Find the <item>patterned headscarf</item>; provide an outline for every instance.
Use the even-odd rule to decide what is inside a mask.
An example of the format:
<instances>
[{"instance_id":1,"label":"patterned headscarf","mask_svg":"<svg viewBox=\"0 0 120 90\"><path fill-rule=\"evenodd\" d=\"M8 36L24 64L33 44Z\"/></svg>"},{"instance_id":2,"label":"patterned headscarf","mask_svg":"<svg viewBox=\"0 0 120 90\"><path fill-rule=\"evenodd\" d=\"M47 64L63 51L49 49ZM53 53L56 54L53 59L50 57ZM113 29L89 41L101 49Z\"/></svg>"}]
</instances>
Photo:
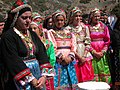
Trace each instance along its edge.
<instances>
[{"instance_id":1,"label":"patterned headscarf","mask_svg":"<svg viewBox=\"0 0 120 90\"><path fill-rule=\"evenodd\" d=\"M20 11L22 9L26 7L30 8L32 11L32 7L26 3L29 1L25 0L17 0L13 5L11 11L11 13L16 13Z\"/></svg>"},{"instance_id":2,"label":"patterned headscarf","mask_svg":"<svg viewBox=\"0 0 120 90\"><path fill-rule=\"evenodd\" d=\"M62 15L66 21L66 13L63 11L65 10L59 9L57 11L53 13L53 19L55 20L58 15Z\"/></svg>"},{"instance_id":3,"label":"patterned headscarf","mask_svg":"<svg viewBox=\"0 0 120 90\"><path fill-rule=\"evenodd\" d=\"M71 16L75 16L73 15L78 12L82 13L82 12L78 7L74 7L71 11Z\"/></svg>"},{"instance_id":4,"label":"patterned headscarf","mask_svg":"<svg viewBox=\"0 0 120 90\"><path fill-rule=\"evenodd\" d=\"M35 22L33 21L32 20L31 25L35 25L41 29L43 28L41 24L39 22Z\"/></svg>"},{"instance_id":5,"label":"patterned headscarf","mask_svg":"<svg viewBox=\"0 0 120 90\"><path fill-rule=\"evenodd\" d=\"M37 18L43 18L39 13L35 12L34 12L32 14L32 19L35 20Z\"/></svg>"},{"instance_id":6,"label":"patterned headscarf","mask_svg":"<svg viewBox=\"0 0 120 90\"><path fill-rule=\"evenodd\" d=\"M31 6L27 4L27 0L17 0L13 5L11 11L10 10L11 15L15 15L12 17L14 17L11 25L9 26L12 27L13 27L18 17L22 14L27 11L32 11L32 7Z\"/></svg>"},{"instance_id":7,"label":"patterned headscarf","mask_svg":"<svg viewBox=\"0 0 120 90\"><path fill-rule=\"evenodd\" d=\"M94 8L90 13L90 18L94 16L94 14L101 13L100 9L96 8Z\"/></svg>"}]
</instances>

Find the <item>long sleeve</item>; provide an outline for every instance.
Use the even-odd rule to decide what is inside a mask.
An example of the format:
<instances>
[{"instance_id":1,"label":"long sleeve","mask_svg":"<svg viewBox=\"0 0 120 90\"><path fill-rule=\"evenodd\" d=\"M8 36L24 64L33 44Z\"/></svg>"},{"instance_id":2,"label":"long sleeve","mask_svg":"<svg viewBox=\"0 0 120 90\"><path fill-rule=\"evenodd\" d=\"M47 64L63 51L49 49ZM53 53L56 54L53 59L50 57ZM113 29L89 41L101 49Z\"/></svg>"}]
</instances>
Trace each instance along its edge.
<instances>
[{"instance_id":1,"label":"long sleeve","mask_svg":"<svg viewBox=\"0 0 120 90\"><path fill-rule=\"evenodd\" d=\"M48 45L49 43L49 48L47 50L47 54L49 58L50 62L51 65L54 66L56 61L55 50L54 52L54 47L51 41L47 40Z\"/></svg>"},{"instance_id":2,"label":"long sleeve","mask_svg":"<svg viewBox=\"0 0 120 90\"><path fill-rule=\"evenodd\" d=\"M74 55L73 51L76 52L76 39L75 35L71 33L72 36L71 41L71 50L69 54L74 60L75 57L75 53Z\"/></svg>"},{"instance_id":3,"label":"long sleeve","mask_svg":"<svg viewBox=\"0 0 120 90\"><path fill-rule=\"evenodd\" d=\"M88 50L89 52L91 40L90 38L90 34L89 29L86 25L86 34L85 38L86 50Z\"/></svg>"},{"instance_id":4,"label":"long sleeve","mask_svg":"<svg viewBox=\"0 0 120 90\"><path fill-rule=\"evenodd\" d=\"M57 44L54 36L52 35L56 32L55 31L51 29L52 30L49 30L48 34L48 38L53 44L56 56L59 56L60 54L60 52L57 52Z\"/></svg>"},{"instance_id":5,"label":"long sleeve","mask_svg":"<svg viewBox=\"0 0 120 90\"><path fill-rule=\"evenodd\" d=\"M103 50L101 50L106 52L107 51L110 44L110 34L107 26L105 26L104 31L105 35L104 39L103 39L105 43L104 46Z\"/></svg>"},{"instance_id":6,"label":"long sleeve","mask_svg":"<svg viewBox=\"0 0 120 90\"><path fill-rule=\"evenodd\" d=\"M36 32L35 34L32 30L31 33L32 35L30 36L34 36L32 38L35 45L37 49L36 48L36 53L35 54L36 58L39 62L41 71L42 72L41 75L45 75L50 76L52 72L53 73L54 72L52 66L50 64L49 59L47 53L47 51L44 45L40 39L36 34ZM52 73L52 75L53 75L53 74Z\"/></svg>"},{"instance_id":7,"label":"long sleeve","mask_svg":"<svg viewBox=\"0 0 120 90\"><path fill-rule=\"evenodd\" d=\"M24 63L22 59L18 54L18 49L17 44L18 44L15 38L18 38L14 36L16 35L12 36L13 35L8 33L14 33L12 32L8 32L5 36L4 34L1 40L1 47L2 51L1 49L2 57L4 61L3 61L5 65L11 74L14 78L16 80L18 80L29 74L30 74L30 70Z\"/></svg>"}]
</instances>

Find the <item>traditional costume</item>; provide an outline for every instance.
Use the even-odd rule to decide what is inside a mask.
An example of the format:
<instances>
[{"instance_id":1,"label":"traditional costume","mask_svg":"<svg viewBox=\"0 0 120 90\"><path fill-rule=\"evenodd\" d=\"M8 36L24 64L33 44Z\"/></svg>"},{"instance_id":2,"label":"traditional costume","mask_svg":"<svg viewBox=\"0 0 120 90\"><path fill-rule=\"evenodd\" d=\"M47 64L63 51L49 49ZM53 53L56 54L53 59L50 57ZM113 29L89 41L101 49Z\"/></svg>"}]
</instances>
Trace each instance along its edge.
<instances>
[{"instance_id":1,"label":"traditional costume","mask_svg":"<svg viewBox=\"0 0 120 90\"><path fill-rule=\"evenodd\" d=\"M69 23L69 26L65 27L69 29L71 33L73 33L76 37L76 49L77 47L76 51L82 59L82 57L84 57L86 61L83 63L82 63L81 59L77 57L77 56L76 54L76 59L77 63L75 65L77 77L79 82L81 82L93 80L94 76L94 74L92 64L92 58L93 58L90 52L90 45L91 41L89 33L89 29L88 28L84 23L80 22L77 23L79 24L75 26L74 24L73 26L73 21L70 25ZM71 14L71 20L75 18L74 15L79 12L80 14L82 13L80 9L77 7L76 7L72 9ZM86 54L84 53L87 52Z\"/></svg>"},{"instance_id":2,"label":"traditional costume","mask_svg":"<svg viewBox=\"0 0 120 90\"><path fill-rule=\"evenodd\" d=\"M71 52L75 50L75 45L74 47L75 40L74 42L75 38L74 35L69 32L69 30L65 30L65 28L63 27L60 29L55 28L50 30L49 29L48 37L52 42L54 46L56 54L57 61L55 65L55 69L54 84L55 89L57 89L70 90L71 88L74 89L75 84L77 84L78 83L76 75L76 72L74 67L75 59L74 61L75 56L73 52ZM54 21L55 20L57 16L61 15L65 18L63 19L66 19L66 16L64 12L65 11L59 10L55 12L53 16ZM71 57L72 61L68 64L63 60L59 58L63 57L61 56L66 57Z\"/></svg>"},{"instance_id":3,"label":"traditional costume","mask_svg":"<svg viewBox=\"0 0 120 90\"><path fill-rule=\"evenodd\" d=\"M95 25L91 25L92 23L89 25L90 32L91 42L91 46L90 50L93 54L94 53L94 51L98 52L102 52L103 53L103 57L102 57L99 59L97 58L93 55L93 61L92 62L94 70L94 75L95 73L94 78L94 80L97 81L101 81L106 82L110 84L111 80L111 77L109 68L108 63L108 59L106 55L106 53L108 49L110 42L110 37L108 27L101 22L99 22ZM99 9L95 8L91 13L90 18L93 18L95 14L100 13Z\"/></svg>"},{"instance_id":4,"label":"traditional costume","mask_svg":"<svg viewBox=\"0 0 120 90\"><path fill-rule=\"evenodd\" d=\"M15 2L14 6L10 12L9 11L9 15L7 21L9 21L9 19L13 19L11 23L5 23L10 25L5 25L8 27L4 29L8 29L4 33L1 39L2 55L2 60L4 60L3 62L7 70L6 74L7 78L4 82L5 82L5 90L10 90L8 89L15 90L35 90L35 89L31 83L30 83L34 78L38 79L42 76L45 75L47 76L50 71L51 64L50 66L49 60L46 53L46 50L43 43L42 43L37 35L31 30L26 30L27 35L25 35L20 31L16 28L15 29L15 25L17 18L25 12L28 11L32 11L31 5L30 7L25 1L23 2L20 0L19 0ZM44 90L45 88L43 87L42 89ZM11 28L8 28L9 27Z\"/></svg>"},{"instance_id":5,"label":"traditional costume","mask_svg":"<svg viewBox=\"0 0 120 90\"><path fill-rule=\"evenodd\" d=\"M49 74L49 77L47 77L46 82L46 89L49 90L54 90L54 76L53 78L54 74L53 71L54 73L54 67L56 62L56 58L53 44L52 43L49 39L48 41L47 30L43 28L42 29L39 23L33 22L32 21L31 25L36 25L37 26L39 30L38 35L40 39L43 43L46 49L50 64L52 65L53 69Z\"/></svg>"}]
</instances>

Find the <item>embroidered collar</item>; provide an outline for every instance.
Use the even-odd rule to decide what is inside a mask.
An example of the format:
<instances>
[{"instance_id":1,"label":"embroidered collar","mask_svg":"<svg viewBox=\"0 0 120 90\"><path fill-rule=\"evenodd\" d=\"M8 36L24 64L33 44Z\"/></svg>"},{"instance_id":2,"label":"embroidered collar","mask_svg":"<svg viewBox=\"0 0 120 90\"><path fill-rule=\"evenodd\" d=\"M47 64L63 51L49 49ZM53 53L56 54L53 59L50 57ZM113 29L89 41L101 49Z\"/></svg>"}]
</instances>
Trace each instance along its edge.
<instances>
[{"instance_id":1,"label":"embroidered collar","mask_svg":"<svg viewBox=\"0 0 120 90\"><path fill-rule=\"evenodd\" d=\"M28 36L23 35L22 32L21 32L14 27L15 28L13 28L16 34L18 34L25 43L28 49L30 57L32 54L33 56L33 50L34 52L33 48L34 50L34 45L33 45L31 37L29 31L27 29L27 34Z\"/></svg>"}]
</instances>

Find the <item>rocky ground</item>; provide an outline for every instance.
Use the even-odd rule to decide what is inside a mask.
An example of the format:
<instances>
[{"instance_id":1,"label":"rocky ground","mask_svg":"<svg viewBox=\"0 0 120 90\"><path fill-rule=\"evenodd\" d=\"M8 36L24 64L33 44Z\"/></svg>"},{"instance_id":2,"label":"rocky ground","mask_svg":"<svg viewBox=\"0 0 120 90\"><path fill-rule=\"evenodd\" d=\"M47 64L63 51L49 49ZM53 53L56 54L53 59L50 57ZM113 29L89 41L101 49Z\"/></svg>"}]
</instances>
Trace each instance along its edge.
<instances>
[{"instance_id":1,"label":"rocky ground","mask_svg":"<svg viewBox=\"0 0 120 90\"><path fill-rule=\"evenodd\" d=\"M61 8L68 11L75 6L77 6L81 8L81 10L85 12L85 13L89 13L88 10L89 12L92 8L97 7L101 9L106 9L108 13L109 12L112 11L113 8L120 3L120 2L117 2L120 0L28 0L29 4L33 7L33 11L37 11L38 12L42 15L45 15L53 13L54 11ZM4 14L5 16L5 14L9 9L10 11L10 9L12 5L15 0L0 0L0 13Z\"/></svg>"}]
</instances>

